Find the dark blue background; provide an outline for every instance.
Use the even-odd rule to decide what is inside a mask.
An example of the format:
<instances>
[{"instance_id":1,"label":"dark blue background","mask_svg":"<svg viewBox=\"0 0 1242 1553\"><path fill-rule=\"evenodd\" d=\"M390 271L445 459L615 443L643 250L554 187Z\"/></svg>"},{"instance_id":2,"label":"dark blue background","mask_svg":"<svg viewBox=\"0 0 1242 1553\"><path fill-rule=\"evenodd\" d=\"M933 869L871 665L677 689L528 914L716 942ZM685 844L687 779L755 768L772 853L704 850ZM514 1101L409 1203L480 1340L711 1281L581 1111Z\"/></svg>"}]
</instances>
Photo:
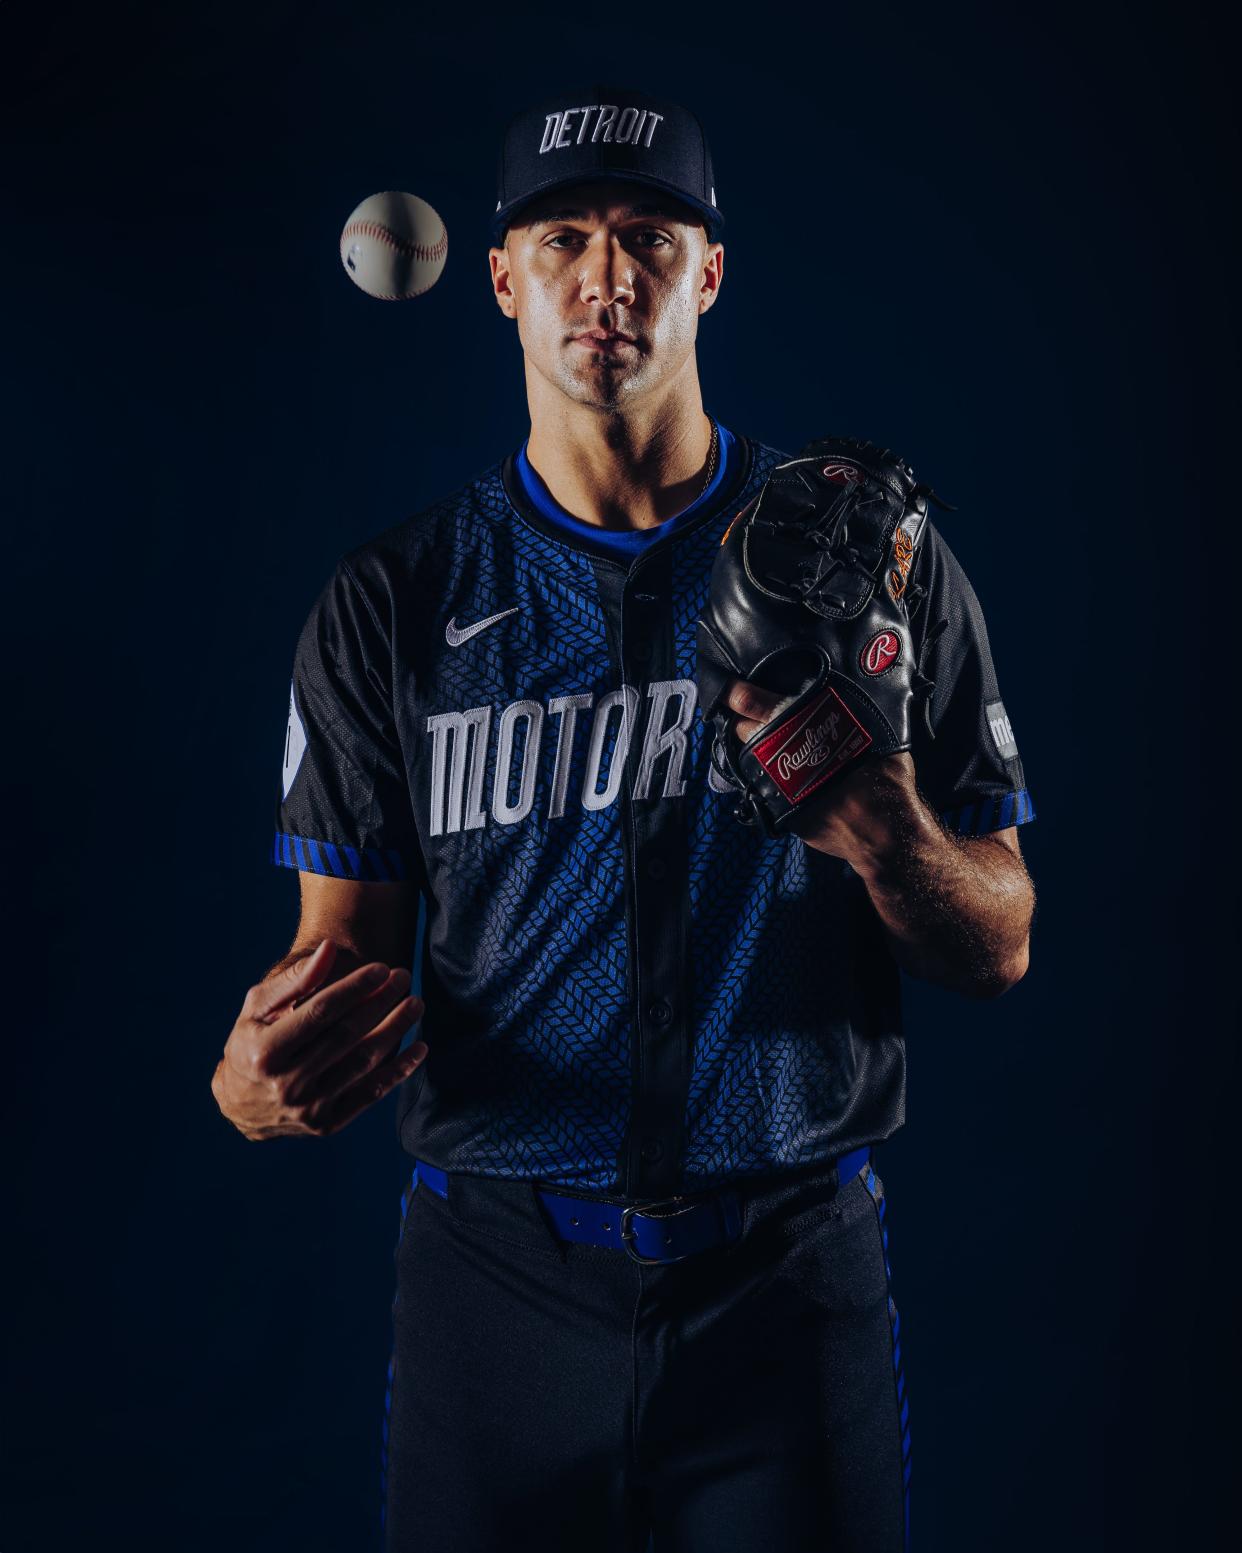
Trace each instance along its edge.
<instances>
[{"instance_id":1,"label":"dark blue background","mask_svg":"<svg viewBox=\"0 0 1242 1553\"><path fill-rule=\"evenodd\" d=\"M0 10L8 670L6 1040L4 1553L118 1542L135 1549L363 1548L374 1533L394 1235L405 1172L390 1100L329 1141L248 1145L218 1117L208 1081L245 989L289 946L297 880L267 862L294 640L338 554L462 483L521 441L528 426L517 332L490 299L486 230L500 127L526 102L597 70L683 99L707 124L727 226L724 290L699 335L705 405L728 425L789 450L831 428L893 444L960 510L937 518L980 594L1039 819L1020 834L1040 896L1028 978L994 1004L909 983L910 1122L882 1154L913 1409L915 1545L944 1550L1215 1546L1232 1467L1234 1291L1219 1271L1236 1223L1232 1184L1235 779L1220 748L1236 717L1235 657L1213 638L1235 607L1238 334L1226 211L1237 149L1230 42L1187 11L953 9L909 4L724 15L635 10L279 4ZM391 187L428 198L450 232L448 268L432 293L405 305L375 302L349 283L336 253L339 227L361 197Z\"/></svg>"}]
</instances>

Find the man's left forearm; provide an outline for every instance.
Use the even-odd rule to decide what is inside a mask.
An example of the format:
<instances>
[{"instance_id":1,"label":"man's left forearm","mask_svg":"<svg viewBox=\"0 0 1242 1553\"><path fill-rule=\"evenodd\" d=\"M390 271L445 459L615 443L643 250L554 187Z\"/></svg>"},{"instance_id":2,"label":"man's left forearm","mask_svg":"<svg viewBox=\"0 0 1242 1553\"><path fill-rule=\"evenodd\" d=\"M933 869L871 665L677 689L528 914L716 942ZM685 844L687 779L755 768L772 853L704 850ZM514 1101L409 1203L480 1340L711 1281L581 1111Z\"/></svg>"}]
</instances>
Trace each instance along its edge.
<instances>
[{"instance_id":1,"label":"man's left forearm","mask_svg":"<svg viewBox=\"0 0 1242 1553\"><path fill-rule=\"evenodd\" d=\"M912 762L904 754L861 770L833 814L831 825L803 836L809 844L845 857L862 879L885 927L896 960L910 975L947 985L973 997L992 997L1009 989L1026 971L1029 930L1035 902L1034 889L1019 853L996 836L957 838L947 833L916 790Z\"/></svg>"},{"instance_id":2,"label":"man's left forearm","mask_svg":"<svg viewBox=\"0 0 1242 1553\"><path fill-rule=\"evenodd\" d=\"M1026 972L1029 931L1036 897L1012 831L992 836L957 838L947 833L918 791L914 761L909 749L857 762L797 811L789 826L809 847L847 861L862 879L886 929L893 956L910 975L948 985L970 996L991 997L1007 990ZM730 682L725 703L733 713L737 738L750 741L780 707L779 694L737 677Z\"/></svg>"}]
</instances>

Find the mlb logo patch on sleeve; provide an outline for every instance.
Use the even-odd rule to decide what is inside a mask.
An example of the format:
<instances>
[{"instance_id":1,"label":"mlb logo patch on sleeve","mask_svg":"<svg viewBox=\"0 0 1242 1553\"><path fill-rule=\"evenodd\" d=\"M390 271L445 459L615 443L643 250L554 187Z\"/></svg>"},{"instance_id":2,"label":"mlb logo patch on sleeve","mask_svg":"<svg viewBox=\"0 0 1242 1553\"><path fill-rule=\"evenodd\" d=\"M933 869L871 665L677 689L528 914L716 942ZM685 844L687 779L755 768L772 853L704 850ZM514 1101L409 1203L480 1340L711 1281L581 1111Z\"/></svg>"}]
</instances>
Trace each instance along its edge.
<instances>
[{"instance_id":1,"label":"mlb logo patch on sleeve","mask_svg":"<svg viewBox=\"0 0 1242 1553\"><path fill-rule=\"evenodd\" d=\"M993 741L1000 756L1005 759L1014 758L1018 752L1010 721L1000 700L985 704L985 716Z\"/></svg>"},{"instance_id":2,"label":"mlb logo patch on sleeve","mask_svg":"<svg viewBox=\"0 0 1242 1553\"><path fill-rule=\"evenodd\" d=\"M287 797L302 760L306 746L305 730L297 708L291 683L288 719L282 770L282 797Z\"/></svg>"}]
</instances>

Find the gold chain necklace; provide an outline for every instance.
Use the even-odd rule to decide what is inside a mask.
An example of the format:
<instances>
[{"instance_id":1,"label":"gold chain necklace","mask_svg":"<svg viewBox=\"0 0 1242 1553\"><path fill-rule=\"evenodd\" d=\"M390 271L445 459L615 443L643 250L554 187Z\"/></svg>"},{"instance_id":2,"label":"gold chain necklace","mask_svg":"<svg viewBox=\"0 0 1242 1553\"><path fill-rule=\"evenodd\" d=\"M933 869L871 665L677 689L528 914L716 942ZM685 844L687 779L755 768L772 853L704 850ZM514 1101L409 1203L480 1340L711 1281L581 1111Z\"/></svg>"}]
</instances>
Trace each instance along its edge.
<instances>
[{"instance_id":1,"label":"gold chain necklace","mask_svg":"<svg viewBox=\"0 0 1242 1553\"><path fill-rule=\"evenodd\" d=\"M702 497L710 484L715 471L718 441L718 432L717 425L712 418L712 430L707 475L703 485L696 500Z\"/></svg>"}]
</instances>

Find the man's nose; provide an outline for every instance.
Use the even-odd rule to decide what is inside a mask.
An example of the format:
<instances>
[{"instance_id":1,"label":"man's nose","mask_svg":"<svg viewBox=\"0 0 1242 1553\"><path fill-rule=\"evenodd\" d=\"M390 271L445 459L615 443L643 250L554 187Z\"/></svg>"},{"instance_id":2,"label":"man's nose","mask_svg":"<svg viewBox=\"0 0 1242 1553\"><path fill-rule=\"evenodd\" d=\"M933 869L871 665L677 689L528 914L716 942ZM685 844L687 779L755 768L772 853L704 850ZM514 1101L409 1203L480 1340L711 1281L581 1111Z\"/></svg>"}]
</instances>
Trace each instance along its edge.
<instances>
[{"instance_id":1,"label":"man's nose","mask_svg":"<svg viewBox=\"0 0 1242 1553\"><path fill-rule=\"evenodd\" d=\"M586 244L581 284L581 297L583 301L608 305L633 299L632 262L619 240L598 234Z\"/></svg>"}]
</instances>

